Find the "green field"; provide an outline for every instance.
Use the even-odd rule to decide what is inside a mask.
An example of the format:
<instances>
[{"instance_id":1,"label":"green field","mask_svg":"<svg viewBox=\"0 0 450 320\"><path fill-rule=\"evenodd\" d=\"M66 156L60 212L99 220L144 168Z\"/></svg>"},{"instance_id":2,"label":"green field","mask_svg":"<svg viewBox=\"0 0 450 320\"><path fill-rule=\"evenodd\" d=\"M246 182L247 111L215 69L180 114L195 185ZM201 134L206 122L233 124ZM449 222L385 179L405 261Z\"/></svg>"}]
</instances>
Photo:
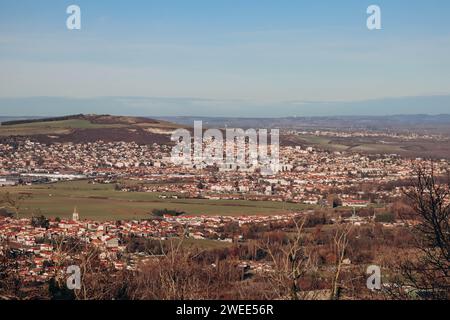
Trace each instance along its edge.
<instances>
[{"instance_id":1,"label":"green field","mask_svg":"<svg viewBox=\"0 0 450 320\"><path fill-rule=\"evenodd\" d=\"M114 191L114 185L104 184L90 184L86 181L73 181L71 182L61 182L53 184L0 188L0 193L9 192L13 194L23 194L28 196L22 202L20 211L23 217L32 215L43 214L48 217L55 217L66 218L71 216L73 209L77 207L80 217L99 220L130 219L147 218L153 209L174 209L183 211L190 215L268 215L280 213L287 213L293 210L306 209L305 205L265 201L223 200L189 199L160 199L158 193L130 192Z\"/></svg>"},{"instance_id":2,"label":"green field","mask_svg":"<svg viewBox=\"0 0 450 320\"><path fill-rule=\"evenodd\" d=\"M345 151L358 152L381 153L401 153L406 151L401 144L390 144L362 142L358 141L358 139L350 139L346 142L337 142L330 138L326 137L322 137L311 135L303 135L296 138L302 140L302 141L315 146L332 151Z\"/></svg>"},{"instance_id":3,"label":"green field","mask_svg":"<svg viewBox=\"0 0 450 320\"><path fill-rule=\"evenodd\" d=\"M398 145L375 144L362 144L355 147L351 148L351 151L358 152L368 152L387 153L400 153L405 152L405 149Z\"/></svg>"},{"instance_id":4,"label":"green field","mask_svg":"<svg viewBox=\"0 0 450 320\"><path fill-rule=\"evenodd\" d=\"M301 141L318 147L328 149L332 151L344 151L346 150L350 147L346 145L333 143L331 139L325 137L321 137L312 135L311 136L307 135L303 135L299 137L296 139L301 139Z\"/></svg>"},{"instance_id":5,"label":"green field","mask_svg":"<svg viewBox=\"0 0 450 320\"><path fill-rule=\"evenodd\" d=\"M183 126L164 121L158 121L150 119L120 116L98 115L80 115L62 119L44 119L37 121L32 121L23 123L0 125L0 136L23 136L61 134L66 134L71 132L75 129L103 129L112 128L128 128L132 127L138 129L167 129L182 128Z\"/></svg>"}]
</instances>

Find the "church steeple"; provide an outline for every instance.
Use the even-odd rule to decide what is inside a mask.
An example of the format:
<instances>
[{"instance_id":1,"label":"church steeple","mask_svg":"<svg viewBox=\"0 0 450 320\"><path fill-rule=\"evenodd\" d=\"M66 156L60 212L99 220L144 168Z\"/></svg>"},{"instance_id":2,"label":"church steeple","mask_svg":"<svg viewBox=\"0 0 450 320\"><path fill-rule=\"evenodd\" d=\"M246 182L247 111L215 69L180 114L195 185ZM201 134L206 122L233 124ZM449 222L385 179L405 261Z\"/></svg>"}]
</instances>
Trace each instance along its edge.
<instances>
[{"instance_id":1,"label":"church steeple","mask_svg":"<svg viewBox=\"0 0 450 320\"><path fill-rule=\"evenodd\" d=\"M77 207L75 205L74 210L74 211L72 215L72 220L75 221L79 221L79 215L77 211Z\"/></svg>"}]
</instances>

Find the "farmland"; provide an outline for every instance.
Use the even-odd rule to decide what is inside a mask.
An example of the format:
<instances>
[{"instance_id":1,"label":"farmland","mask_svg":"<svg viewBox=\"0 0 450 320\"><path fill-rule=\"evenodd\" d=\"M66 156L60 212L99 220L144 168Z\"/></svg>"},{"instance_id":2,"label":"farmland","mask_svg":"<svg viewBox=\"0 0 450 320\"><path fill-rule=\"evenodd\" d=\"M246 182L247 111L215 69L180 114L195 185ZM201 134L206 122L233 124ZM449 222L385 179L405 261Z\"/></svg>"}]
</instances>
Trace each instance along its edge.
<instances>
[{"instance_id":1,"label":"farmland","mask_svg":"<svg viewBox=\"0 0 450 320\"><path fill-rule=\"evenodd\" d=\"M317 136L313 135L287 135L282 137L282 144L287 145L295 145L310 146L333 152L338 151L354 152L366 154L398 154L407 157L419 157L446 158L450 158L450 149L448 141L433 141L421 139L416 139L407 141L400 139L381 138L369 137L351 137L345 138Z\"/></svg>"},{"instance_id":2,"label":"farmland","mask_svg":"<svg viewBox=\"0 0 450 320\"><path fill-rule=\"evenodd\" d=\"M180 210L190 215L267 215L279 213L286 213L292 210L305 209L304 205L289 203L262 201L226 200L191 199L161 199L158 193L134 192L126 192L116 191L112 184L90 184L86 181L72 181L41 185L1 188L0 193L9 192L16 195L21 195L25 197L22 201L20 212L23 217L41 214L51 217L69 218L76 206L81 217L98 220L140 219L148 217L153 209L166 209Z\"/></svg>"},{"instance_id":3,"label":"farmland","mask_svg":"<svg viewBox=\"0 0 450 320\"><path fill-rule=\"evenodd\" d=\"M69 133L73 129L83 129L106 128L116 128L122 126L119 124L94 124L87 120L75 119L70 120L54 121L45 122L47 121L2 126L0 128L0 136L11 136L15 135L22 136L34 135L47 134L60 134Z\"/></svg>"}]
</instances>

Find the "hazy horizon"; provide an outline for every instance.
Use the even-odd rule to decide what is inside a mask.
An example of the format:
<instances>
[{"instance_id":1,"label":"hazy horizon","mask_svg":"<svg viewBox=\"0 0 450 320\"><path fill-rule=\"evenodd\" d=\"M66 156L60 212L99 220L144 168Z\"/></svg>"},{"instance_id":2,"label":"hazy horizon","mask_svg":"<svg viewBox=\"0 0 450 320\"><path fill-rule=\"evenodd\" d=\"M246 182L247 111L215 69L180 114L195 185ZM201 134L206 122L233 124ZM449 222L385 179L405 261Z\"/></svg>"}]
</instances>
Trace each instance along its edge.
<instances>
[{"instance_id":1,"label":"hazy horizon","mask_svg":"<svg viewBox=\"0 0 450 320\"><path fill-rule=\"evenodd\" d=\"M176 116L235 117L259 118L264 117L309 117L332 116L377 116L426 114L431 115L450 114L450 95L437 95L433 96L424 96L378 99L358 101L285 101L263 102L244 100L221 100L194 98L144 97L104 97L84 98L50 97L0 98L1 116L59 116L71 114L107 114L137 116L172 117Z\"/></svg>"},{"instance_id":2,"label":"hazy horizon","mask_svg":"<svg viewBox=\"0 0 450 320\"><path fill-rule=\"evenodd\" d=\"M101 2L81 0L75 2L81 9L81 30L66 29L67 8L73 2L25 1L19 2L0 0L0 113L7 115L31 114L36 115L58 115L76 113L102 113L165 116L191 116L195 115L257 117L409 114L426 113L437 114L450 112L450 26L448 22L449 2L441 0L431 2L391 1L381 0L376 3L381 9L382 29L369 31L366 26L367 8L373 2L350 0L341 2L331 1L248 1L236 3L228 0L186 2L178 0L165 1Z\"/></svg>"}]
</instances>

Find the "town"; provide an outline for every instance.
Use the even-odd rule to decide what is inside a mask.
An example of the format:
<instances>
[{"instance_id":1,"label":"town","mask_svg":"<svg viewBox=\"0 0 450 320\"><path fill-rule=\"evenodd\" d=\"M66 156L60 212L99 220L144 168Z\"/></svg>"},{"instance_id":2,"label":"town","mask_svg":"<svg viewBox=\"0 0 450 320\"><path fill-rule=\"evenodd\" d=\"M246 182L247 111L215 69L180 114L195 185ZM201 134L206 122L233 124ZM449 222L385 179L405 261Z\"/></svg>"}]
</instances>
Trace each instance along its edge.
<instances>
[{"instance_id":1,"label":"town","mask_svg":"<svg viewBox=\"0 0 450 320\"><path fill-rule=\"evenodd\" d=\"M4 210L0 221L0 251L7 250L16 254L15 267L22 280L27 283L46 282L63 272L68 260L74 263L94 247L98 252L100 262L104 267L118 270L139 271L150 259L158 259L162 253L162 243L169 241L206 241L210 246L247 244L259 236L247 230L260 228L266 232L284 229L298 219L314 219L318 214L328 218L319 218L320 222L338 226L349 225L359 228L377 224L384 228L395 230L414 225L414 221L400 220L389 211L393 203L400 201L410 186L409 180L414 174L414 168L429 164L426 160L419 158L410 159L394 154L364 154L349 152L332 152L311 147L280 146L278 168L271 175L263 174L257 164L246 167L229 167L223 164L189 163L174 164L170 157L171 146L158 144L146 145L125 142L63 143L46 144L26 140L0 145L1 184L5 189L21 186L50 185L64 181L87 181L91 184L115 184L115 192L159 194L159 198L187 199L267 201L310 205L303 210L294 210L290 213L274 213L270 215L205 215L200 212L187 213L164 209L156 210L145 219L113 220L98 221L83 216L75 208L70 218L47 218L43 216L21 217ZM244 258L238 264L249 272L271 272L273 266L270 262ZM435 162L435 174L444 175L450 163L443 159ZM61 252L61 247L69 242L83 244L77 253ZM148 241L155 241L150 251ZM335 208L341 211L326 211Z\"/></svg>"},{"instance_id":2,"label":"town","mask_svg":"<svg viewBox=\"0 0 450 320\"><path fill-rule=\"evenodd\" d=\"M387 204L402 196L401 187L411 178L414 168L427 163L425 159L404 157L394 154L366 154L336 151L332 152L308 147L281 146L279 152L279 161L277 170L272 175L262 174L258 164L243 168L235 166L230 168L225 165L174 164L170 156L170 146L155 144L149 146L133 143L117 142L105 143L101 141L93 143L57 143L49 145L29 141L0 145L0 186L24 184L49 183L64 180L88 179L94 183L108 183L120 181L116 187L123 192L159 192L186 198L261 200L331 206L334 198L339 198L344 206L366 206L370 204ZM441 159L435 163L436 174L444 174L449 166L449 160Z\"/></svg>"}]
</instances>

